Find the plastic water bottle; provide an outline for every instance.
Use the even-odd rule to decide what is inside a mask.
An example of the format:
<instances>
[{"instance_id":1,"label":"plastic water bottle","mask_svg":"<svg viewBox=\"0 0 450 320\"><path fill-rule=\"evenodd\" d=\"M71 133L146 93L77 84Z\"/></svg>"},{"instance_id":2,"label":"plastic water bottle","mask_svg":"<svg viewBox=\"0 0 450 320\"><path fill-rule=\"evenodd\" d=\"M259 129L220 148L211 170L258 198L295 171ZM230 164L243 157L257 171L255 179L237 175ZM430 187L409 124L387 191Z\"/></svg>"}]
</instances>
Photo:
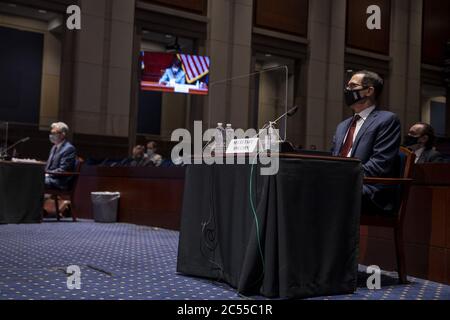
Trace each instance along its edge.
<instances>
[{"instance_id":1,"label":"plastic water bottle","mask_svg":"<svg viewBox=\"0 0 450 320\"><path fill-rule=\"evenodd\" d=\"M268 129L267 135L268 137L268 145L266 145L268 150L275 150L275 147L278 142L278 138L275 132L275 127L274 129L273 125L270 125Z\"/></svg>"},{"instance_id":2,"label":"plastic water bottle","mask_svg":"<svg viewBox=\"0 0 450 320\"><path fill-rule=\"evenodd\" d=\"M223 152L224 148L225 129L223 127L223 123L218 123L217 126L215 136L215 152Z\"/></svg>"},{"instance_id":3,"label":"plastic water bottle","mask_svg":"<svg viewBox=\"0 0 450 320\"><path fill-rule=\"evenodd\" d=\"M226 139L226 147L227 149L229 145L234 138L235 137L234 130L231 125L232 124L227 124L226 127L225 131Z\"/></svg>"}]
</instances>

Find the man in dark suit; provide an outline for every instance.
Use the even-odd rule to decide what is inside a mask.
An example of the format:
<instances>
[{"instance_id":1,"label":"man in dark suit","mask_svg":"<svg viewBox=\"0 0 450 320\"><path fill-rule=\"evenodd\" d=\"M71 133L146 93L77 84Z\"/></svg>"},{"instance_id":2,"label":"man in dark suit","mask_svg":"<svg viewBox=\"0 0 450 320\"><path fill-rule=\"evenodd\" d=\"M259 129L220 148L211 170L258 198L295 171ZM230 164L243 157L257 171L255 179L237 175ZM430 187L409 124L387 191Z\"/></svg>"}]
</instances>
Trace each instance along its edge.
<instances>
[{"instance_id":1,"label":"man in dark suit","mask_svg":"<svg viewBox=\"0 0 450 320\"><path fill-rule=\"evenodd\" d=\"M149 158L145 156L145 147L142 145L137 145L133 148L131 157L123 159L119 165L120 166L141 167L145 167L154 166L153 162Z\"/></svg>"},{"instance_id":2,"label":"man in dark suit","mask_svg":"<svg viewBox=\"0 0 450 320\"><path fill-rule=\"evenodd\" d=\"M340 123L337 127L333 142L332 152L334 156L353 157L361 160L365 177L387 177L396 175L395 164L401 141L401 128L399 118L393 113L379 110L377 103L383 88L383 79L375 73L363 70L355 73L349 82L345 91L346 104L354 111L354 116ZM380 210L391 211L394 207L394 191L376 186L363 185L362 205L367 211Z\"/></svg>"},{"instance_id":3,"label":"man in dark suit","mask_svg":"<svg viewBox=\"0 0 450 320\"><path fill-rule=\"evenodd\" d=\"M420 122L415 124L410 128L407 136L404 141L404 145L416 153L416 157L415 163L419 164L423 163L442 162L446 162L446 161L442 154L434 149L435 139L435 135L433 127L426 123Z\"/></svg>"},{"instance_id":4,"label":"man in dark suit","mask_svg":"<svg viewBox=\"0 0 450 320\"><path fill-rule=\"evenodd\" d=\"M74 171L76 160L76 149L66 138L69 128L65 123L61 122L51 124L51 131L49 138L54 145L51 150L47 163L46 168L45 184L47 188L54 188L63 190L68 188L71 177L59 177L50 173L67 172Z\"/></svg>"}]
</instances>

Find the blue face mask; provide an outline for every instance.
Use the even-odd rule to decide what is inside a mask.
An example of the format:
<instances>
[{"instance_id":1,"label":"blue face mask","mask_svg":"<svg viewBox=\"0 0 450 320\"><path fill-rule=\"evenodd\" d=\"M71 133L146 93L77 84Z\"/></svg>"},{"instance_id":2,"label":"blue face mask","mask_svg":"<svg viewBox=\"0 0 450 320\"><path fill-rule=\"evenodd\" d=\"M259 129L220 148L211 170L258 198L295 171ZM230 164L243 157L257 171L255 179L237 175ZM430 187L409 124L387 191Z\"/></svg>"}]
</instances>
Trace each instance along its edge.
<instances>
[{"instance_id":1,"label":"blue face mask","mask_svg":"<svg viewBox=\"0 0 450 320\"><path fill-rule=\"evenodd\" d=\"M57 144L59 141L59 134L50 134L49 137L50 142L54 144Z\"/></svg>"}]
</instances>

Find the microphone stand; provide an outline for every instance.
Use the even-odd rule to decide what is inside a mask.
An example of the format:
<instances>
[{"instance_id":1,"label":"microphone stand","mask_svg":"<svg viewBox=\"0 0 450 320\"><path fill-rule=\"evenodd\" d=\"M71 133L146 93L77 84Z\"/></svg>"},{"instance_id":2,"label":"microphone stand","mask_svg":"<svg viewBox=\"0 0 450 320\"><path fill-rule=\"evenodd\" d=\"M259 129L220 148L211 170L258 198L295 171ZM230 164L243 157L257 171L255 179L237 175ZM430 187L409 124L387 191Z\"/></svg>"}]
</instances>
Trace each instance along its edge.
<instances>
[{"instance_id":1,"label":"microphone stand","mask_svg":"<svg viewBox=\"0 0 450 320\"><path fill-rule=\"evenodd\" d=\"M262 131L270 128L275 129L275 127L274 126L282 119L287 116L289 117L294 115L298 110L299 106L295 106L283 114L273 121L270 121L263 126L263 128L261 128L259 133L252 138L256 138L259 137L259 136ZM284 142L279 135L280 134L277 134L279 139L281 139L278 141Z\"/></svg>"},{"instance_id":2,"label":"microphone stand","mask_svg":"<svg viewBox=\"0 0 450 320\"><path fill-rule=\"evenodd\" d=\"M0 160L11 160L12 156L11 158L8 154L9 149L10 150L19 144L27 141L31 138L27 137L16 142L12 145L6 148L0 155Z\"/></svg>"},{"instance_id":3,"label":"microphone stand","mask_svg":"<svg viewBox=\"0 0 450 320\"><path fill-rule=\"evenodd\" d=\"M271 148L270 145L273 143L280 143L281 149L287 145L289 145L288 151L285 152L289 152L294 150L294 149L291 144L282 139L281 138L278 132L275 131L275 126L278 122L279 121L287 116L289 117L294 115L298 110L299 106L295 106L283 114L273 121L270 121L264 125L262 129L260 129L260 131L255 137L259 137L259 136L264 130L268 130L269 146L269 152ZM272 139L271 130L276 133L278 140L273 142L270 140ZM265 147L266 147L267 150L267 144Z\"/></svg>"}]
</instances>

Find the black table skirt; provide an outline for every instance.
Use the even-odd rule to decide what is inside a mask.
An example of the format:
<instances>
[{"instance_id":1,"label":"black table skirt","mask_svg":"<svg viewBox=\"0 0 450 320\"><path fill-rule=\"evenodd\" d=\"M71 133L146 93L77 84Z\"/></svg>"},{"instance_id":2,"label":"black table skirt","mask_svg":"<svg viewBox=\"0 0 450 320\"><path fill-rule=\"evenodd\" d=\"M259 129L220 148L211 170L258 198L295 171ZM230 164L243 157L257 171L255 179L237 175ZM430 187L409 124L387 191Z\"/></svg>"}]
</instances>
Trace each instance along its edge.
<instances>
[{"instance_id":1,"label":"black table skirt","mask_svg":"<svg viewBox=\"0 0 450 320\"><path fill-rule=\"evenodd\" d=\"M0 162L0 223L8 223L12 224L25 223L37 223L41 221L43 206L44 182L45 170L44 166L39 164L32 164L5 162Z\"/></svg>"},{"instance_id":2,"label":"black table skirt","mask_svg":"<svg viewBox=\"0 0 450 320\"><path fill-rule=\"evenodd\" d=\"M359 240L359 224L362 183L362 172L360 162L355 161L308 159L281 159L279 173L274 176L261 176L259 165L192 165L187 168L186 175L177 266L177 271L183 274L213 279L226 282L243 294L262 295L267 297L296 298L351 293L356 290ZM253 211L250 194L253 200Z\"/></svg>"}]
</instances>

